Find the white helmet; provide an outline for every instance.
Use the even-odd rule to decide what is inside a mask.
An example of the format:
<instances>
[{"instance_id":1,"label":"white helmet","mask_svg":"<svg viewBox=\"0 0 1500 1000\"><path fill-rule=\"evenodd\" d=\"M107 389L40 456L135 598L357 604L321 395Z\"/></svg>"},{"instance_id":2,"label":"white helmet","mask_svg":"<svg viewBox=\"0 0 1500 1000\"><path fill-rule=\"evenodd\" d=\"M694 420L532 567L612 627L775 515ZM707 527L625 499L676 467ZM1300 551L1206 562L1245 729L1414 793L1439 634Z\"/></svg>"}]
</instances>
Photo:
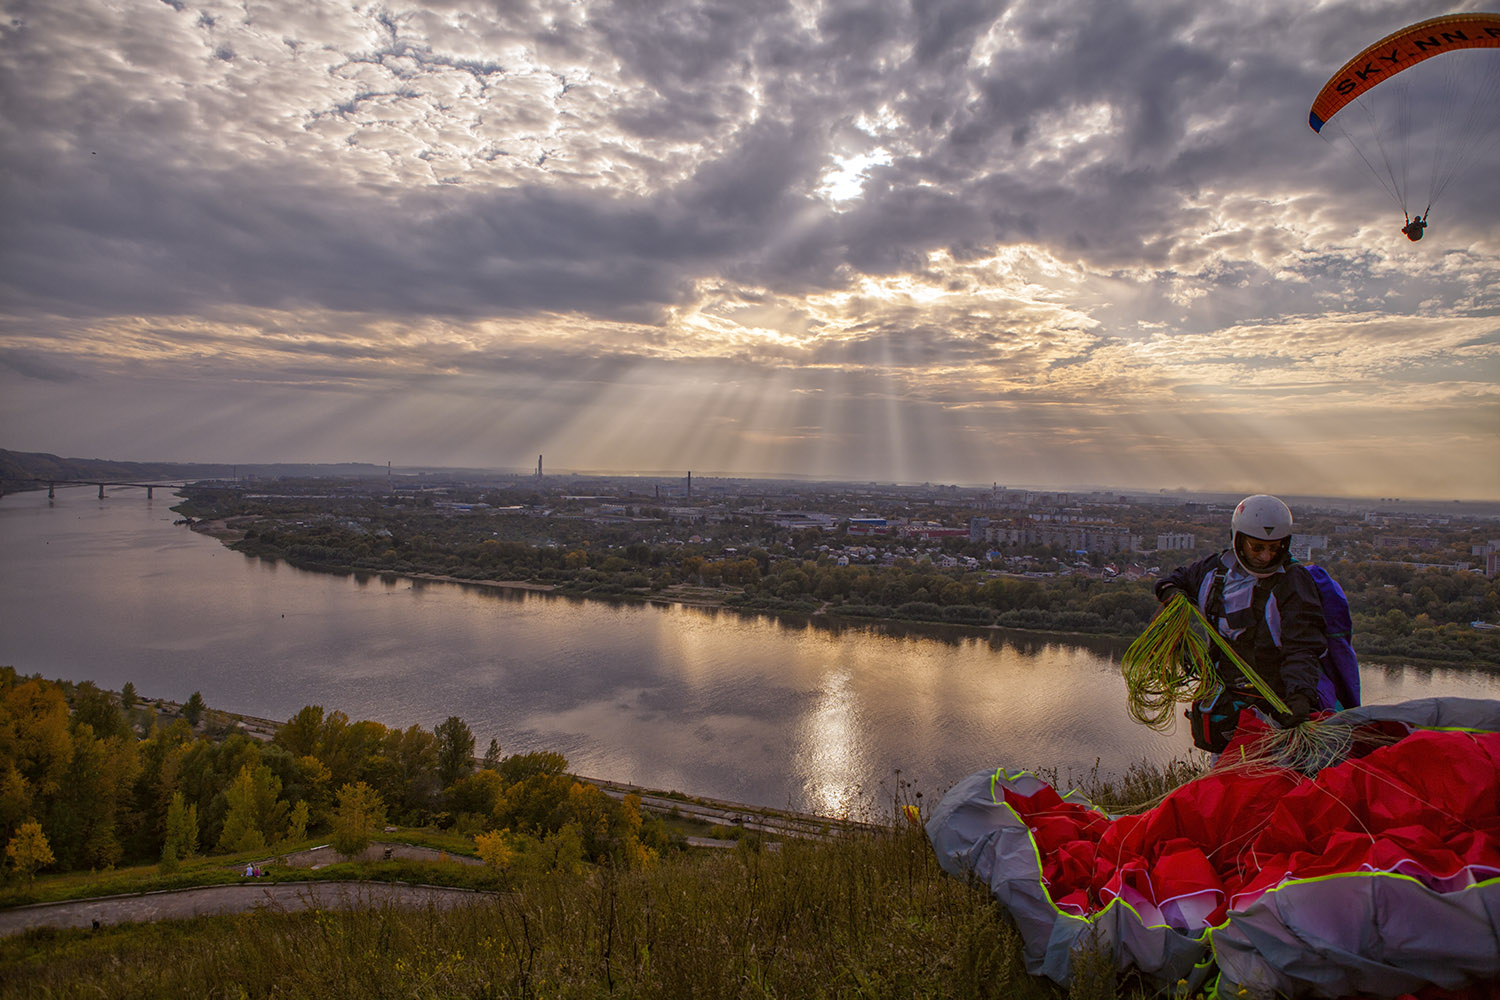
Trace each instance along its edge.
<instances>
[{"instance_id":1,"label":"white helmet","mask_svg":"<svg viewBox=\"0 0 1500 1000\"><path fill-rule=\"evenodd\" d=\"M1293 525L1291 510L1280 499L1267 495L1254 495L1243 499L1235 509L1231 521L1231 539L1233 551L1242 568L1256 577L1268 576L1288 559ZM1270 569L1258 569L1249 565L1239 549L1241 535L1262 540L1283 540L1282 553Z\"/></svg>"}]
</instances>

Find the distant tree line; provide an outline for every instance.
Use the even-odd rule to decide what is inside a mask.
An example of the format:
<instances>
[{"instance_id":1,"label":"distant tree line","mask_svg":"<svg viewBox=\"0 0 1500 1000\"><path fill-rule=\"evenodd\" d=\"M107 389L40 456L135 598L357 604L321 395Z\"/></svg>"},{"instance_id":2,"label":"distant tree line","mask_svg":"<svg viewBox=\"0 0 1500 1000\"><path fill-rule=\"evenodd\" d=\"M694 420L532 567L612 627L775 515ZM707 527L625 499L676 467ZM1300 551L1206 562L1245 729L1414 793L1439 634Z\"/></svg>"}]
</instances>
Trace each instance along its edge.
<instances>
[{"instance_id":1,"label":"distant tree line","mask_svg":"<svg viewBox=\"0 0 1500 1000\"><path fill-rule=\"evenodd\" d=\"M518 542L483 541L470 548L434 551L435 559L408 563L408 569L468 579L526 580L556 584L568 592L607 597L650 597L678 584L718 591L718 601L732 608L801 614L823 612L850 617L1132 636L1143 630L1157 611L1151 580L1123 581L1081 575L1027 576L945 568L901 558L891 565L836 565L828 557L807 558L755 549L735 558L660 549L637 542L616 550L535 548ZM1326 565L1348 594L1354 615L1357 650L1373 655L1500 667L1500 633L1473 629L1471 621L1500 621L1500 583L1479 573L1378 563L1336 561ZM309 548L292 545L282 550L270 543L286 540L282 531L248 537L242 547L265 555L280 554L297 565L333 567L343 551L323 534L316 561L307 559ZM344 569L375 569L354 559Z\"/></svg>"},{"instance_id":2,"label":"distant tree line","mask_svg":"<svg viewBox=\"0 0 1500 1000\"><path fill-rule=\"evenodd\" d=\"M154 861L169 871L196 854L273 853L324 835L341 854L360 854L388 822L451 829L474 836L480 854L493 863L556 866L603 860L630 867L644 864L671 843L661 821L642 818L637 798L619 800L566 774L566 758L549 752L503 756L494 740L476 763L474 736L462 719L452 716L429 732L418 725L399 730L311 705L301 709L266 743L218 724L196 693L176 719L164 720L127 685L118 696L94 685L20 676L12 667L0 667L0 843L5 845L7 875L30 878L37 870L66 871Z\"/></svg>"},{"instance_id":3,"label":"distant tree line","mask_svg":"<svg viewBox=\"0 0 1500 1000\"><path fill-rule=\"evenodd\" d=\"M824 611L859 617L1116 634L1136 633L1148 623L1157 606L1147 586L1078 576L1031 578L936 566L932 561L905 557L886 563L840 566L818 546L858 544L864 540L803 529L768 547L755 546L727 557L717 546L649 544L640 540L576 537L564 544L537 544L515 539L475 538L457 528L462 519L412 524L401 518L379 519L372 528L325 517L299 523L268 519L249 522L236 550L313 570L398 575L429 574L474 581L520 581L548 584L567 592L596 596L649 598L684 585L731 607L797 613ZM958 554L974 547L955 540L946 549ZM1054 562L1063 554L1048 550L1039 555Z\"/></svg>"},{"instance_id":4,"label":"distant tree line","mask_svg":"<svg viewBox=\"0 0 1500 1000\"><path fill-rule=\"evenodd\" d=\"M1470 623L1500 624L1500 579L1488 578L1480 573L1382 563L1335 561L1325 567L1340 583L1350 601L1357 652L1454 665L1474 664L1500 669L1500 630L1476 630Z\"/></svg>"},{"instance_id":5,"label":"distant tree line","mask_svg":"<svg viewBox=\"0 0 1500 1000\"><path fill-rule=\"evenodd\" d=\"M1011 547L1004 556L1030 558L1042 573L1002 572L1003 560L990 561L984 546L961 539L945 539L939 552L976 559L979 568L941 567L930 558L893 555L905 539L854 536L812 528L768 532L765 526L715 525L712 545L663 540L660 526L594 525L586 519L442 515L354 496L331 504L340 513L306 513L306 498L292 498L284 509L221 491L209 491L180 509L246 516L240 551L315 570L380 574L432 574L473 581L522 581L549 584L565 592L608 598L690 597L746 610L805 615L819 612L854 618L1001 627L1134 637L1157 612L1150 579L1127 580L1074 571L1073 559L1098 567L1106 558L1097 552L1085 559L1052 546ZM1479 573L1385 562L1380 556L1411 557L1409 552L1382 552L1365 543L1350 543L1358 558L1325 561L1345 589L1354 612L1356 649L1368 655L1500 668L1500 632L1475 630L1470 622L1500 620L1500 582ZM1446 538L1441 556L1457 560L1484 533L1476 527ZM892 559L838 566L838 554L854 546L892 554ZM1205 554L1201 550L1155 553L1159 572ZM1182 526L1163 521L1149 525L1163 530Z\"/></svg>"}]
</instances>

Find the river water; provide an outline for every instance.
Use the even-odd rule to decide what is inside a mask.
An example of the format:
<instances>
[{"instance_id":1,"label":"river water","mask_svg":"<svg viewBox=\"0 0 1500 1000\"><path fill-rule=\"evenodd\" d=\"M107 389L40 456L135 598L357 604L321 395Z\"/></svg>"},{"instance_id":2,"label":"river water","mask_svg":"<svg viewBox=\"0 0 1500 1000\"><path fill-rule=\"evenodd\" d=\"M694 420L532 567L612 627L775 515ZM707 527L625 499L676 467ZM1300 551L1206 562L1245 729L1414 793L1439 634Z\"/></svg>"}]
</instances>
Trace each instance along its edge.
<instances>
[{"instance_id":1,"label":"river water","mask_svg":"<svg viewBox=\"0 0 1500 1000\"><path fill-rule=\"evenodd\" d=\"M429 729L454 714L468 722L481 751L493 736L505 752L562 751L576 773L734 801L835 815L886 816L897 793L932 797L971 772L998 767L1053 769L1060 778L1082 778L1094 765L1113 775L1139 760L1166 761L1191 751L1185 727L1160 735L1130 720L1117 667L1122 643L1059 640L1025 633L826 625L683 607L612 603L469 585L371 579L312 573L234 553L215 540L175 525L166 489L147 501L142 490L81 488L0 498L0 662L27 674L94 682L116 691L129 680L142 695L182 700L197 690L213 708L284 721L308 703L402 728L417 724ZM1438 695L1500 698L1500 676L1463 671L1367 667L1362 678L1367 703Z\"/></svg>"}]
</instances>

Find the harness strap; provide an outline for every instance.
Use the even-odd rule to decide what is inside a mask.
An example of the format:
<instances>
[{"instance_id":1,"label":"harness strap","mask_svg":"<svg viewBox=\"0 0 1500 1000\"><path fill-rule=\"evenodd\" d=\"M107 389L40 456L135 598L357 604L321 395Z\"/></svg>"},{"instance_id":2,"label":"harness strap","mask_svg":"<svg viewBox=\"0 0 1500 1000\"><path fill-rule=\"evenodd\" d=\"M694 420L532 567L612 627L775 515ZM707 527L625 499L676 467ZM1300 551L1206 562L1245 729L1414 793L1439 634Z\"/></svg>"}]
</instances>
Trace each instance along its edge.
<instances>
[{"instance_id":1,"label":"harness strap","mask_svg":"<svg viewBox=\"0 0 1500 1000\"><path fill-rule=\"evenodd\" d=\"M1253 588L1248 622L1238 636L1232 639L1225 637L1238 655L1248 663L1255 664L1255 650L1260 631L1265 623L1266 608L1277 581L1264 585L1262 581L1257 581ZM1215 568L1206 603L1205 616L1212 627L1218 630L1220 621L1227 621L1224 603L1224 572ZM1225 679L1231 690L1264 704L1264 699L1236 668L1232 676ZM1227 672L1226 658L1215 647L1213 651L1214 662L1222 678Z\"/></svg>"}]
</instances>

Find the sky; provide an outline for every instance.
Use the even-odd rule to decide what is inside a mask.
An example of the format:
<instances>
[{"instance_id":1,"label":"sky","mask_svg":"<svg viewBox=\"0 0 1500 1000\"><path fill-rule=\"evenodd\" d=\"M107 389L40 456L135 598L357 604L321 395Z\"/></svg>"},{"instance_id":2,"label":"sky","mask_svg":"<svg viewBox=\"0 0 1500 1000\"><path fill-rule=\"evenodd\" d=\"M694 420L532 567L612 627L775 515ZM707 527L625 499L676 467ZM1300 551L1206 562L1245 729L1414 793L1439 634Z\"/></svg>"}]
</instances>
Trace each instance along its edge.
<instances>
[{"instance_id":1,"label":"sky","mask_svg":"<svg viewBox=\"0 0 1500 1000\"><path fill-rule=\"evenodd\" d=\"M1434 205L1421 243L1402 236L1403 210L1345 138L1307 126L1311 100L1336 69L1389 31L1452 8L1383 0L705 0L388 0L0 0L0 448L127 461L339 462L534 470L693 475L1500 499L1500 148L1489 130ZM1494 67L1497 50L1447 54L1409 71L1413 162L1436 147L1436 65ZM1425 208L1427 181L1411 181L1409 211Z\"/></svg>"}]
</instances>

